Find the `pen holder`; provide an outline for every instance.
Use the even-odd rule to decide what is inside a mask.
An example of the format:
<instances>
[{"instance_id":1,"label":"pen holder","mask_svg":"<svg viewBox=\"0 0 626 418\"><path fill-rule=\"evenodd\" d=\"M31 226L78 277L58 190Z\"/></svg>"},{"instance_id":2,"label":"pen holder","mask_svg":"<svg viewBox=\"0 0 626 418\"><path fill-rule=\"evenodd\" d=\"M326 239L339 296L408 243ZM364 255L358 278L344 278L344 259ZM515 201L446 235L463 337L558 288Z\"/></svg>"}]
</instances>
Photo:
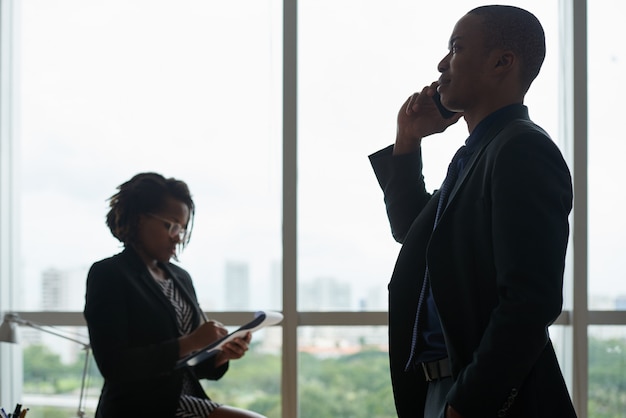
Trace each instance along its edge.
<instances>
[{"instance_id":1,"label":"pen holder","mask_svg":"<svg viewBox=\"0 0 626 418\"><path fill-rule=\"evenodd\" d=\"M2 407L0 407L0 417L3 418L24 418L29 410L28 408L22 408L22 404L17 403L15 409L14 407L13 413L7 413L5 409Z\"/></svg>"}]
</instances>

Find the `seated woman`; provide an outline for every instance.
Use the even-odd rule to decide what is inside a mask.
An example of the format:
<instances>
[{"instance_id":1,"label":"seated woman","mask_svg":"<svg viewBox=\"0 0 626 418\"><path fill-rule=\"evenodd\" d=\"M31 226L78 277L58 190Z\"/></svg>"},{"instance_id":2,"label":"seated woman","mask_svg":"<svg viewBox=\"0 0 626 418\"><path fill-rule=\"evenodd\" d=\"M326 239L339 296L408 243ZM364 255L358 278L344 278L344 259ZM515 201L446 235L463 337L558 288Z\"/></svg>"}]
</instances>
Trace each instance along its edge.
<instances>
[{"instance_id":1,"label":"seated woman","mask_svg":"<svg viewBox=\"0 0 626 418\"><path fill-rule=\"evenodd\" d=\"M226 344L217 355L193 367L175 368L178 360L227 334L227 330L216 321L207 320L198 304L192 281L187 271L169 262L189 243L194 215L194 203L185 182L153 173L140 173L118 187L118 192L111 197L106 222L111 232L124 246L123 252L93 264L88 274L84 315L86 319L95 360L105 380L95 417L167 417L264 418L256 413L220 404L208 398L198 379L218 380L229 368L229 360L241 358L249 347L250 334Z\"/></svg>"}]
</instances>

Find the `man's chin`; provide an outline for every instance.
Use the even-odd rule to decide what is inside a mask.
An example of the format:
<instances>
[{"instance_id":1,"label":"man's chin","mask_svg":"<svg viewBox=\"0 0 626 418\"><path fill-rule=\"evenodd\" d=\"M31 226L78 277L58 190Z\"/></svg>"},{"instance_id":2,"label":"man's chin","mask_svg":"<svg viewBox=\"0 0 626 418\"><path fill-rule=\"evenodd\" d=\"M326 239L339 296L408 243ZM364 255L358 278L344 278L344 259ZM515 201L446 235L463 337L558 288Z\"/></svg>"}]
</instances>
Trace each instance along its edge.
<instances>
[{"instance_id":1,"label":"man's chin","mask_svg":"<svg viewBox=\"0 0 626 418\"><path fill-rule=\"evenodd\" d=\"M442 105L447 109L454 112L462 112L463 107L459 101L455 99L451 92L447 92L443 93L440 93Z\"/></svg>"},{"instance_id":2,"label":"man's chin","mask_svg":"<svg viewBox=\"0 0 626 418\"><path fill-rule=\"evenodd\" d=\"M449 94L444 96L442 93L441 98L441 102L444 107L449 110L455 112L460 112L457 105L455 105L454 100L451 100L451 98Z\"/></svg>"}]
</instances>

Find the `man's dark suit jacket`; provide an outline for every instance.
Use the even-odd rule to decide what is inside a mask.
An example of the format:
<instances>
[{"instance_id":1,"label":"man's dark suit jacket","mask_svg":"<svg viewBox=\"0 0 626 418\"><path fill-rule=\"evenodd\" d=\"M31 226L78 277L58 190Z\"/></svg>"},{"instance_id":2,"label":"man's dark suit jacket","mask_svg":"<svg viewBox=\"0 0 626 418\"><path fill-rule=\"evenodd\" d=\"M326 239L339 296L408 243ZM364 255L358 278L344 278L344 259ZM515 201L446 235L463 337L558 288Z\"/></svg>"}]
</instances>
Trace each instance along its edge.
<instances>
[{"instance_id":1,"label":"man's dark suit jacket","mask_svg":"<svg viewBox=\"0 0 626 418\"><path fill-rule=\"evenodd\" d=\"M174 417L182 387L182 369L175 371L175 365L179 357L178 330L174 308L150 274L145 265L133 249L127 247L122 253L95 263L88 273L84 315L87 323L94 356L100 371L105 380L96 415L98 417ZM187 272L174 264L163 265L182 295L194 309L192 321L194 328L198 326L202 316L191 279ZM219 379L227 370L227 364L215 369L211 360L190 369L195 388L204 394L197 378Z\"/></svg>"},{"instance_id":2,"label":"man's dark suit jacket","mask_svg":"<svg viewBox=\"0 0 626 418\"><path fill-rule=\"evenodd\" d=\"M393 235L402 245L389 285L389 328L391 375L397 411L400 418L422 417L427 385L421 368L404 371L409 354L418 297L427 264L429 268L432 293L438 309L455 382L447 397L448 403L466 418L516 417L533 418L568 418L576 416L546 329L561 313L564 263L569 231L568 218L572 205L571 176L559 150L545 132L530 121L526 106L512 106L488 128L477 150L468 160L434 231L433 226L439 193L427 194L421 170L421 152L392 157L392 146L371 155L370 159L382 189Z\"/></svg>"}]
</instances>

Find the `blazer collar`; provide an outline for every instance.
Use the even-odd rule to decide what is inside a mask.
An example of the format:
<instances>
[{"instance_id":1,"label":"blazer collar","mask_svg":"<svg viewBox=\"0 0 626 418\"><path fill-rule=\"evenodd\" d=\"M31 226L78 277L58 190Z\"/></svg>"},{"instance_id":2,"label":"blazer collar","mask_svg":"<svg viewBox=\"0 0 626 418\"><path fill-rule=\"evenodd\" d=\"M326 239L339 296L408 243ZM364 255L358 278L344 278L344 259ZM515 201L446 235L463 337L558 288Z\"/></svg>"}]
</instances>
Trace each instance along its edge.
<instances>
[{"instance_id":1,"label":"blazer collar","mask_svg":"<svg viewBox=\"0 0 626 418\"><path fill-rule=\"evenodd\" d=\"M159 300L164 304L166 308L171 314L174 320L176 319L174 310L171 303L167 298L150 273L147 267L134 248L126 246L121 255L135 271L138 278L144 283L145 287L151 291L155 296ZM204 317L204 314L199 307L195 298L193 298L188 289L183 283L181 279L167 263L159 263L159 266L164 269L173 282L179 292L185 299L188 304L194 308L194 314L198 317Z\"/></svg>"}]
</instances>

